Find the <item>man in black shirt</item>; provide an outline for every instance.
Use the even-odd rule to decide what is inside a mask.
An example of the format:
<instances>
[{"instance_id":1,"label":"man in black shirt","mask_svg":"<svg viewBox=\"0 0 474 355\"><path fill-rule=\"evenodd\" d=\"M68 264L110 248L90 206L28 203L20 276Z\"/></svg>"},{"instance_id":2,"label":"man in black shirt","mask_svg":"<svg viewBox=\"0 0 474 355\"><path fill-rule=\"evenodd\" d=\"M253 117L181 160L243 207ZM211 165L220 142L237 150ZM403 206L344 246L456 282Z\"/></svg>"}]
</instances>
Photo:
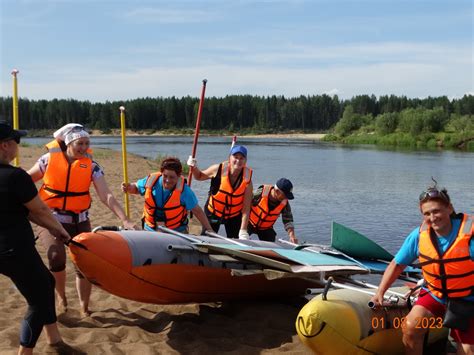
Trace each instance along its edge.
<instances>
[{"instance_id":1,"label":"man in black shirt","mask_svg":"<svg viewBox=\"0 0 474 355\"><path fill-rule=\"evenodd\" d=\"M250 214L248 230L248 234L257 234L260 240L275 242L276 233L273 227L274 224L281 214L284 227L289 237L291 243L298 243L295 233L293 216L290 205L288 200L293 200L294 196L292 191L293 187L291 181L285 178L280 178L275 185L262 185L254 192Z\"/></svg>"},{"instance_id":2,"label":"man in black shirt","mask_svg":"<svg viewBox=\"0 0 474 355\"><path fill-rule=\"evenodd\" d=\"M52 215L50 211L38 196L36 188L30 177L24 170L11 166L10 163L18 153L18 147L21 137L27 135L25 131L13 130L10 125L0 122L0 202L0 266L0 273L10 278L17 288L25 298L28 304L28 310L22 322L20 330L20 345L19 354L31 354L44 325L46 331L47 341L50 345L62 342L56 323L54 288L54 279L44 264L34 245L34 235L29 220L48 229L59 239L68 242L70 238L68 234Z\"/></svg>"}]
</instances>

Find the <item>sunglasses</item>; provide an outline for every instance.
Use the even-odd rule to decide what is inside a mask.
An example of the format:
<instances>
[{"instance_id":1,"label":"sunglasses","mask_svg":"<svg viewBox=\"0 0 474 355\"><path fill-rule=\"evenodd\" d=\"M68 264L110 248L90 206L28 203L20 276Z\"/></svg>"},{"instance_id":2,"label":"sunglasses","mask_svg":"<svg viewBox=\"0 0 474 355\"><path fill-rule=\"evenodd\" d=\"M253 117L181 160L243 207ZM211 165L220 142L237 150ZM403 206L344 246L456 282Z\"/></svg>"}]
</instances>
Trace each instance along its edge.
<instances>
[{"instance_id":1,"label":"sunglasses","mask_svg":"<svg viewBox=\"0 0 474 355\"><path fill-rule=\"evenodd\" d=\"M443 200L449 203L450 201L449 197L442 191L432 188L430 189L426 189L428 190L422 192L419 197L420 202L424 202L430 199L434 199L438 198Z\"/></svg>"}]
</instances>

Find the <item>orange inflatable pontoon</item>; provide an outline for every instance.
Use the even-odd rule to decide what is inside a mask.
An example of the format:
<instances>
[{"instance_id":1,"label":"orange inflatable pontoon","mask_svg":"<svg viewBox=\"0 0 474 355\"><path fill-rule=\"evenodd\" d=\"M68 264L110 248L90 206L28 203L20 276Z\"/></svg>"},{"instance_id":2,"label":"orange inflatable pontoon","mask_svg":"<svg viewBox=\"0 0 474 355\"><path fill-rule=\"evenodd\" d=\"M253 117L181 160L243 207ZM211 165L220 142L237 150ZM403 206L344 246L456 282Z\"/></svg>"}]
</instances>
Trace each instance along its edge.
<instances>
[{"instance_id":1,"label":"orange inflatable pontoon","mask_svg":"<svg viewBox=\"0 0 474 355\"><path fill-rule=\"evenodd\" d=\"M232 257L232 256L200 249L198 243L167 233L140 231L102 231L83 233L74 238L75 243L71 243L69 248L72 259L84 276L94 284L114 295L135 301L158 304L168 304L230 300L251 299L266 297L284 297L290 295L304 294L307 287L314 287L315 284L300 277L267 279L261 264ZM236 242L201 236L193 239L202 241L202 245L216 244L226 246ZM284 248L276 243L245 241L246 243L262 245Z\"/></svg>"}]
</instances>

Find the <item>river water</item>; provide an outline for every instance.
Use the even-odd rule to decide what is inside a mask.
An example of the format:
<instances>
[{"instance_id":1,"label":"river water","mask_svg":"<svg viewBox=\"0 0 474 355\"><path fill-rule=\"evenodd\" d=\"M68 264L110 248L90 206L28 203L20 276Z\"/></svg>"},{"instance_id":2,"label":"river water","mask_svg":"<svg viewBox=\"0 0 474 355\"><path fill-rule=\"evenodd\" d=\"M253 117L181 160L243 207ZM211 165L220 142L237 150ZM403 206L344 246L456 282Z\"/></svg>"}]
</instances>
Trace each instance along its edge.
<instances>
[{"instance_id":1,"label":"river water","mask_svg":"<svg viewBox=\"0 0 474 355\"><path fill-rule=\"evenodd\" d=\"M374 146L346 146L322 142L293 139L270 139L241 137L238 142L248 147L248 165L254 169L253 182L255 188L264 183L274 183L279 177L286 177L293 182L295 199L291 203L295 221L296 233L301 242L330 243L330 229L332 220L354 229L378 242L391 252L395 252L407 234L420 223L421 217L418 206L418 196L431 182L431 176L435 177L441 187L446 187L457 211L474 213L474 153L453 151L415 151L382 149ZM146 137L127 137L127 152L154 159L159 155L173 155L185 162L192 149L192 137L170 137L148 136ZM229 153L231 137L200 137L197 152L198 164L202 169L226 159ZM92 137L92 148L121 149L121 137ZM192 186L202 206L205 202L210 181L193 181ZM43 144L50 140L43 138L26 138L25 142L31 144ZM275 227L280 236L285 236L281 221L277 221ZM224 235L224 228L219 231Z\"/></svg>"}]
</instances>

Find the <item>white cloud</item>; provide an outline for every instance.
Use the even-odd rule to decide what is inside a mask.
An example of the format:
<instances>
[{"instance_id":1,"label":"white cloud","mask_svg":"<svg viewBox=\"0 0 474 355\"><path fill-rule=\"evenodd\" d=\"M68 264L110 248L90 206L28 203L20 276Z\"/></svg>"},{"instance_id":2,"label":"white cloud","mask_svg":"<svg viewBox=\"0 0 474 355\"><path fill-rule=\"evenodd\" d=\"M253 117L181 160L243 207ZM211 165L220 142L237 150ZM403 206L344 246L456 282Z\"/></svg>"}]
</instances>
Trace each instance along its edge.
<instances>
[{"instance_id":1,"label":"white cloud","mask_svg":"<svg viewBox=\"0 0 474 355\"><path fill-rule=\"evenodd\" d=\"M335 94L347 98L360 94L372 94L379 95L392 94L419 97L446 95L450 97L460 97L473 90L472 47L464 45L399 42L369 43L354 43L343 46L281 46L277 48L267 45L234 43L218 37L211 49L200 49L201 43L188 40L159 47L133 46L114 53L107 57L91 56L86 60L47 62L35 61L20 69L20 95L31 98L73 98L97 101L129 99L150 96L198 96L202 78L209 79L208 94L216 96L235 94L300 96L298 95ZM11 78L7 75L0 75L0 87L5 97L10 92ZM122 62L113 61L118 57L128 59Z\"/></svg>"},{"instance_id":2,"label":"white cloud","mask_svg":"<svg viewBox=\"0 0 474 355\"><path fill-rule=\"evenodd\" d=\"M284 95L288 97L303 95L337 94L346 99L359 94L374 94L378 96L387 94L404 95L411 97L421 97L446 95L459 98L473 85L465 74L469 67L461 66L454 68L430 64L416 63L388 63L383 64L352 66L343 66L320 69L308 69L279 67L226 65L171 67L155 67L139 68L125 72L111 71L92 71L85 76L80 68L63 68L61 72L49 73L45 72L33 82L21 77L19 96L32 99L71 98L96 101L133 99L139 97L199 96L202 79L208 78L207 95L220 97L233 94L270 95ZM444 82L441 87L438 82Z\"/></svg>"},{"instance_id":3,"label":"white cloud","mask_svg":"<svg viewBox=\"0 0 474 355\"><path fill-rule=\"evenodd\" d=\"M244 59L259 63L284 62L306 62L310 63L315 60L327 62L328 65L340 63L353 63L370 62L374 63L393 62L437 62L446 61L455 62L459 61L462 62L471 61L471 48L467 47L452 45L394 42L383 42L379 43L354 43L346 45L332 46L290 46L281 48L276 50L262 51L256 51L250 50L244 55Z\"/></svg>"},{"instance_id":4,"label":"white cloud","mask_svg":"<svg viewBox=\"0 0 474 355\"><path fill-rule=\"evenodd\" d=\"M338 89L334 88L335 89L332 89L324 93L330 96L333 96L340 95L340 91Z\"/></svg>"},{"instance_id":5,"label":"white cloud","mask_svg":"<svg viewBox=\"0 0 474 355\"><path fill-rule=\"evenodd\" d=\"M215 37L211 47L198 40L180 39L179 43L168 43L161 46L132 46L125 49L124 55L158 58L174 65L198 64L203 65L207 63L222 64L251 65L268 65L311 68L318 67L329 67L337 65L355 65L395 62L428 63L437 64L448 63L452 65L472 63L472 49L470 45L449 44L439 43L435 44L427 43L397 42L355 43L343 45L296 45L289 43L279 43L275 46L267 43L255 42L251 44L226 38ZM182 52L185 47L186 54Z\"/></svg>"}]
</instances>

